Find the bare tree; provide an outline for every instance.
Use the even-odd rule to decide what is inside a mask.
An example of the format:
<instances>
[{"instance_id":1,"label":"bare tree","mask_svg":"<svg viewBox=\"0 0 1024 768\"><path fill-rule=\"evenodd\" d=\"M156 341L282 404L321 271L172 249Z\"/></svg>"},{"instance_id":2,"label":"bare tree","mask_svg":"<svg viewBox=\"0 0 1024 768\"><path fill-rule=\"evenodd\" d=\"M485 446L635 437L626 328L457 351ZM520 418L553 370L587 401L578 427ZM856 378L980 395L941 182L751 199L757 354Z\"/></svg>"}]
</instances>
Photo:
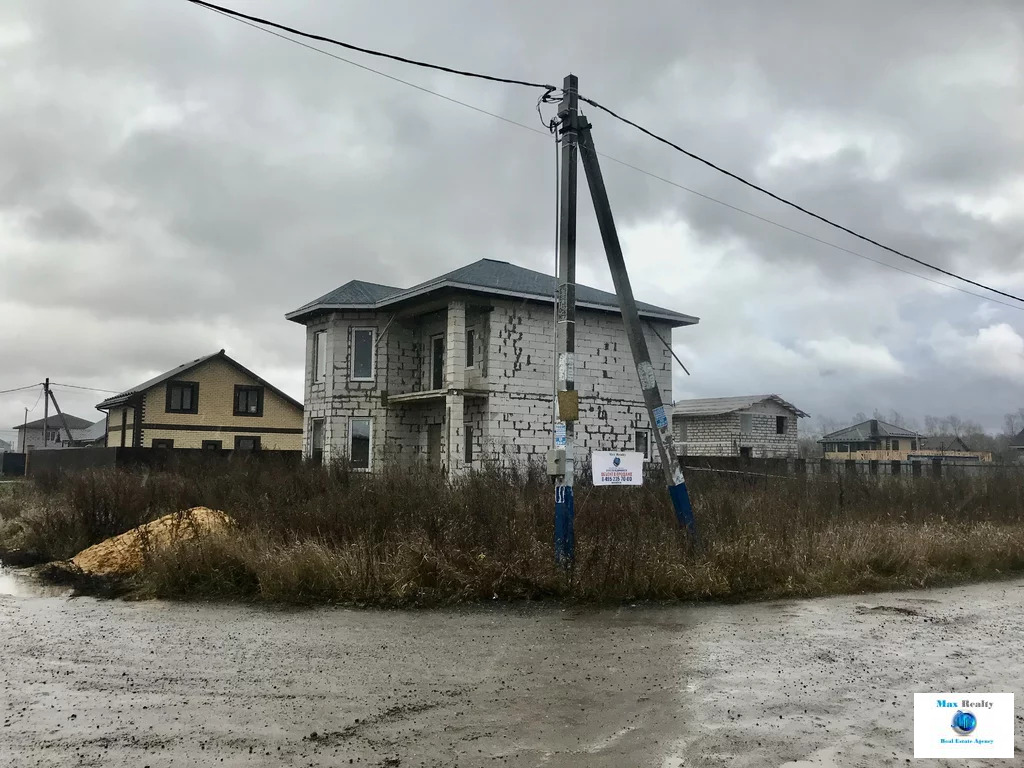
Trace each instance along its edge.
<instances>
[{"instance_id":1,"label":"bare tree","mask_svg":"<svg viewBox=\"0 0 1024 768\"><path fill-rule=\"evenodd\" d=\"M1005 414L1005 433L1012 437L1017 435L1024 427L1024 408L1020 408L1015 412Z\"/></svg>"}]
</instances>

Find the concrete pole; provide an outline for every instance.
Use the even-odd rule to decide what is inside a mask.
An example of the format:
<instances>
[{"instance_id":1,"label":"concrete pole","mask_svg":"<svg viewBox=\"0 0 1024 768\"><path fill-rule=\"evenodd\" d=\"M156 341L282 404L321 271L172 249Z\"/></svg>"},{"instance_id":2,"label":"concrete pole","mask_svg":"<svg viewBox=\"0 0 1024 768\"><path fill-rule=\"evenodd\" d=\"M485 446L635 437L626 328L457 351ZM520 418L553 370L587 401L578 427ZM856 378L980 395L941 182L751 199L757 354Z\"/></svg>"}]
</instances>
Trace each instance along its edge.
<instances>
[{"instance_id":1,"label":"concrete pole","mask_svg":"<svg viewBox=\"0 0 1024 768\"><path fill-rule=\"evenodd\" d=\"M631 287L590 128L584 117L580 116L579 142L581 159L587 179L623 320L643 395L658 447L670 494L679 524L686 526L695 542L699 542L691 505L682 470L675 452L670 418L664 406Z\"/></svg>"},{"instance_id":2,"label":"concrete pole","mask_svg":"<svg viewBox=\"0 0 1024 768\"><path fill-rule=\"evenodd\" d=\"M43 431L43 447L46 448L48 441L48 422L49 400L49 378L47 377L44 383L44 408Z\"/></svg>"},{"instance_id":3,"label":"concrete pole","mask_svg":"<svg viewBox=\"0 0 1024 768\"><path fill-rule=\"evenodd\" d=\"M559 110L562 150L560 197L560 217L558 279L556 299L556 338L557 364L555 440L556 451L565 448L564 472L555 476L555 520L554 545L556 562L567 568L573 562L575 545L574 524L574 496L573 491L575 467L574 418L566 419L558 402L563 393L574 392L575 346L575 293L577 209L578 107L578 78L570 73L564 78L562 99Z\"/></svg>"}]
</instances>

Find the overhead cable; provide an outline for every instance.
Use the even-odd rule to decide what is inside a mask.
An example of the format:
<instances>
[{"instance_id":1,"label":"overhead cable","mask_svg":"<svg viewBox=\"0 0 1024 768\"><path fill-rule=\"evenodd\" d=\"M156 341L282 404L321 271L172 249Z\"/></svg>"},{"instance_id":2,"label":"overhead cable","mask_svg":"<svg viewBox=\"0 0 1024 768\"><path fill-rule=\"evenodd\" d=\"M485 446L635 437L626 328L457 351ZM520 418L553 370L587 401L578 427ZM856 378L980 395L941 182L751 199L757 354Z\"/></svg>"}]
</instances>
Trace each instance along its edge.
<instances>
[{"instance_id":1,"label":"overhead cable","mask_svg":"<svg viewBox=\"0 0 1024 768\"><path fill-rule=\"evenodd\" d=\"M785 198L682 147L591 99L580 95L579 99L606 113L646 135L707 166L751 188L828 225L889 252L928 268L983 289L1023 303L1024 298L984 284L933 264L886 245Z\"/></svg>"},{"instance_id":2,"label":"overhead cable","mask_svg":"<svg viewBox=\"0 0 1024 768\"><path fill-rule=\"evenodd\" d=\"M538 88L551 92L557 90L556 86L513 78L500 77L466 70L462 70L363 47L325 36L307 32L259 17L243 13L236 10L199 0L186 0L196 5L258 24L274 28L309 39L328 43L365 54L393 60L412 65L462 76L494 82Z\"/></svg>"}]
</instances>

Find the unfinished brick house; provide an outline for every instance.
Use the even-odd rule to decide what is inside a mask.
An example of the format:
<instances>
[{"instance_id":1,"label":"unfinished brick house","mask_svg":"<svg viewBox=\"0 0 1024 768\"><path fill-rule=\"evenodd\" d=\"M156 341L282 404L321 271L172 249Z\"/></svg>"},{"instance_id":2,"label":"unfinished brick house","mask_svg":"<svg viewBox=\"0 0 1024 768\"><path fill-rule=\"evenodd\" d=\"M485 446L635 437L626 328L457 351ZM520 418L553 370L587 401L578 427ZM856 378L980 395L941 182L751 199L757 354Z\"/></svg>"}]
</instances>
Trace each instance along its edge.
<instances>
[{"instance_id":1,"label":"unfinished brick house","mask_svg":"<svg viewBox=\"0 0 1024 768\"><path fill-rule=\"evenodd\" d=\"M794 458L798 456L798 419L808 415L776 394L682 400L674 402L672 412L673 433L677 452L681 455L724 456L740 456L754 458Z\"/></svg>"},{"instance_id":2,"label":"unfinished brick house","mask_svg":"<svg viewBox=\"0 0 1024 768\"><path fill-rule=\"evenodd\" d=\"M306 352L304 450L308 458L329 460L344 457L356 468L371 469L388 460L403 464L425 462L453 474L491 462L507 463L541 458L552 444L554 277L500 261L484 259L406 290L354 280L285 316L307 327ZM655 455L650 427L615 295L581 285L577 287L576 386L580 394L580 420L575 428L581 456L585 450L638 450ZM672 329L697 323L697 318L640 302L639 308L664 402L671 402L672 360L670 349Z\"/></svg>"}]
</instances>

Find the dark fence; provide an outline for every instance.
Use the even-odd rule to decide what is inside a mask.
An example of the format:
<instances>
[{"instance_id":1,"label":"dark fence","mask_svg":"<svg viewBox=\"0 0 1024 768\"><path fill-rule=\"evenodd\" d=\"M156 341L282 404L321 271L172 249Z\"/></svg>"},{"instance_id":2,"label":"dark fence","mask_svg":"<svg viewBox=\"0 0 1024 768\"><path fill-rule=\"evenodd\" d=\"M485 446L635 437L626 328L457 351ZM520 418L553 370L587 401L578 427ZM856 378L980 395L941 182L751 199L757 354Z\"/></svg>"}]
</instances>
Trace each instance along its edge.
<instances>
[{"instance_id":1,"label":"dark fence","mask_svg":"<svg viewBox=\"0 0 1024 768\"><path fill-rule=\"evenodd\" d=\"M1016 472L1024 474L1024 464L967 463L959 462L954 459L939 459L900 461L872 461L784 458L764 458L697 456L680 456L679 461L684 471L688 470L756 475L767 477L809 475L821 476L856 475L922 477L939 477L955 475L980 476L998 472Z\"/></svg>"},{"instance_id":2,"label":"dark fence","mask_svg":"<svg viewBox=\"0 0 1024 768\"><path fill-rule=\"evenodd\" d=\"M0 476L24 476L26 463L25 457L25 453L3 452L0 455Z\"/></svg>"},{"instance_id":3,"label":"dark fence","mask_svg":"<svg viewBox=\"0 0 1024 768\"><path fill-rule=\"evenodd\" d=\"M144 467L163 470L179 469L203 465L218 464L234 460L269 462L275 461L298 464L301 460L301 451L251 451L149 448L96 447L92 448L37 450L29 452L25 472L28 476L79 471L87 469L108 467L133 468Z\"/></svg>"}]
</instances>

